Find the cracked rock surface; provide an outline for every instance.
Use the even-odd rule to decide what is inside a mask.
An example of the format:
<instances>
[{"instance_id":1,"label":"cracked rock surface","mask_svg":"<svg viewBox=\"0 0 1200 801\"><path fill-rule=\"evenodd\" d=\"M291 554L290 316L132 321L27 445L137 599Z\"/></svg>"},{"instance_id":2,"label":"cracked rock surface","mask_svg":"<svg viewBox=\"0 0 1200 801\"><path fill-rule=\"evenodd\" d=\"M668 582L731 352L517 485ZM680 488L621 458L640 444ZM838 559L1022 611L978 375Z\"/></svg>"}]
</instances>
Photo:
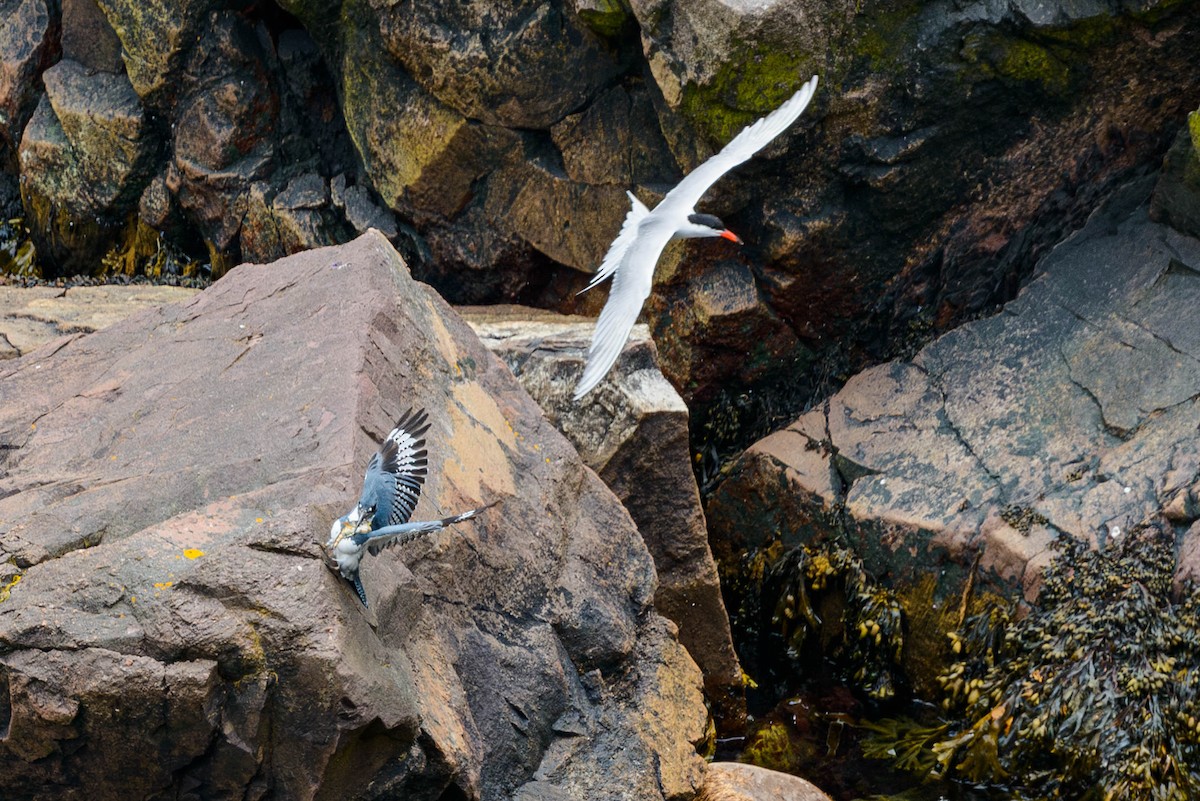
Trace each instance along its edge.
<instances>
[{"instance_id":1,"label":"cracked rock surface","mask_svg":"<svg viewBox=\"0 0 1200 801\"><path fill-rule=\"evenodd\" d=\"M191 300L143 312L101 331L62 337L0 366L0 764L7 798L114 799L153 797L495 799L534 797L683 799L694 795L704 775L695 747L706 727L700 672L651 604L656 584L652 559L628 514L502 365L442 300L412 279L390 244L374 231L345 246L311 251L265 266L243 265ZM413 404L429 411L430 474L415 515L428 518L499 500L480 520L375 557L362 566L371 609L321 559L329 522L354 503L366 462L399 414Z\"/></svg>"},{"instance_id":2,"label":"cracked rock surface","mask_svg":"<svg viewBox=\"0 0 1200 801\"><path fill-rule=\"evenodd\" d=\"M975 560L990 587L1035 598L1052 539L1060 532L1095 542L1120 536L1132 525L1163 514L1185 542L1181 574L1195 575L1197 496L1200 492L1200 329L1200 242L1149 220L1146 203L1152 184L1144 179L1129 186L1038 265L1037 277L997 315L961 326L928 345L911 360L886 363L860 373L826 403L748 449L707 506L713 549L724 576L739 569L746 554L768 552L776 541L787 547L845 529L871 573L908 586L934 576L939 600L960 592Z\"/></svg>"}]
</instances>

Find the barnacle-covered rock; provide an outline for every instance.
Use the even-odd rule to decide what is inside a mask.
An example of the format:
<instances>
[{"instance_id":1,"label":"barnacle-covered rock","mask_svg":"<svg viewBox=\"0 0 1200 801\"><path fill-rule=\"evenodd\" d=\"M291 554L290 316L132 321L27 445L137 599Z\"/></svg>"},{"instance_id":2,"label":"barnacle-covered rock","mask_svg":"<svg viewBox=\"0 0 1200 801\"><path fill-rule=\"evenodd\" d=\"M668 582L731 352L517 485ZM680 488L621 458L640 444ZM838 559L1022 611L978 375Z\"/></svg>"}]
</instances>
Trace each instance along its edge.
<instances>
[{"instance_id":1,"label":"barnacle-covered rock","mask_svg":"<svg viewBox=\"0 0 1200 801\"><path fill-rule=\"evenodd\" d=\"M125 216L135 207L142 189L150 178L149 169L158 146L158 138L126 75L92 71L75 61L63 60L43 74L46 91L22 136L19 158L25 178L21 184L22 201L33 240L42 256L84 271L94 267L95 253L123 225Z\"/></svg>"}]
</instances>

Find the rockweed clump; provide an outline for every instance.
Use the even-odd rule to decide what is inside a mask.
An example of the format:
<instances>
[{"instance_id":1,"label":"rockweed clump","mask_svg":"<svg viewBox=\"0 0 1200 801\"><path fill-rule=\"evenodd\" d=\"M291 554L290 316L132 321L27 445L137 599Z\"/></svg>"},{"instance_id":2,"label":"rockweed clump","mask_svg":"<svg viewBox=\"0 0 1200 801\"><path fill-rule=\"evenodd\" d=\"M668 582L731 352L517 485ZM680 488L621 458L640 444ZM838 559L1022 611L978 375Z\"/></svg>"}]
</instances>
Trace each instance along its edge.
<instances>
[{"instance_id":1,"label":"rockweed clump","mask_svg":"<svg viewBox=\"0 0 1200 801\"><path fill-rule=\"evenodd\" d=\"M969 619L950 639L955 660L938 680L944 689L943 711L953 717L940 726L905 725L873 726L877 741L871 751L909 754L909 767L936 776L958 776L976 782L1001 782L1022 787L1024 797L1040 800L1090 798L1168 801L1200 798L1200 591L1175 602L1170 594L1175 559L1172 539L1148 528L1099 550L1069 538L1058 541L1059 557L1048 570L1036 609L1016 622L1007 610L997 608Z\"/></svg>"},{"instance_id":2,"label":"rockweed clump","mask_svg":"<svg viewBox=\"0 0 1200 801\"><path fill-rule=\"evenodd\" d=\"M903 645L903 630L900 604L894 593L876 582L866 573L860 559L846 547L826 543L820 546L806 546L792 550L775 570L782 584L771 622L781 629L790 656L798 658L810 633L818 633L824 651L847 669L852 686L876 700L888 700L896 694L894 672L899 664ZM837 620L822 620L820 609L826 617L836 613Z\"/></svg>"}]
</instances>

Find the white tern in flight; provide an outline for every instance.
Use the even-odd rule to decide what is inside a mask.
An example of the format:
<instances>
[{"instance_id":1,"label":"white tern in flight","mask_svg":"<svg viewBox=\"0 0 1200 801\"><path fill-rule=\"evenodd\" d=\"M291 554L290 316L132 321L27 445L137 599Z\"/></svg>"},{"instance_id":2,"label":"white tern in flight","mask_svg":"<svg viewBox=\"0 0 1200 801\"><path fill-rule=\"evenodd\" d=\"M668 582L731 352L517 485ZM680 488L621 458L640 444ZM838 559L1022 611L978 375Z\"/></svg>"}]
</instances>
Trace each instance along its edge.
<instances>
[{"instance_id":1,"label":"white tern in flight","mask_svg":"<svg viewBox=\"0 0 1200 801\"><path fill-rule=\"evenodd\" d=\"M676 185L653 210L648 209L631 192L627 192L632 204L619 233L607 252L598 270L583 292L613 276L609 297L599 317L584 372L574 394L577 401L599 383L615 363L652 288L654 269L665 246L671 239L721 237L740 244L741 240L715 216L695 213L695 205L712 185L729 170L746 161L789 127L802 113L814 95L818 80L815 75L788 100L772 113L746 127L718 153L696 168Z\"/></svg>"}]
</instances>

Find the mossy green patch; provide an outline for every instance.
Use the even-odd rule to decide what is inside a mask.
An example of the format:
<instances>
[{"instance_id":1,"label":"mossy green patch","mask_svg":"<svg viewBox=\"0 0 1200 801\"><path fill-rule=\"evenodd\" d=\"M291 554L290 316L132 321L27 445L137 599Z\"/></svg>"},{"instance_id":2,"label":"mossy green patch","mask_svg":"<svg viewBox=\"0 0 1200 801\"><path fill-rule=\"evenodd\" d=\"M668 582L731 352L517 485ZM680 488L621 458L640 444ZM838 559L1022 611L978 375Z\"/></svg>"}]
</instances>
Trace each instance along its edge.
<instances>
[{"instance_id":1,"label":"mossy green patch","mask_svg":"<svg viewBox=\"0 0 1200 801\"><path fill-rule=\"evenodd\" d=\"M813 59L786 49L774 49L764 43L752 49L745 58L728 62L721 67L711 80L702 86L692 82L683 88L682 111L707 137L722 144L727 143L744 127L782 104L812 75L810 69Z\"/></svg>"},{"instance_id":2,"label":"mossy green patch","mask_svg":"<svg viewBox=\"0 0 1200 801\"><path fill-rule=\"evenodd\" d=\"M1002 57L995 66L1000 75L1016 80L1039 83L1046 91L1056 94L1068 89L1070 74L1068 67L1047 48L1027 40L1015 39L1009 42Z\"/></svg>"},{"instance_id":3,"label":"mossy green patch","mask_svg":"<svg viewBox=\"0 0 1200 801\"><path fill-rule=\"evenodd\" d=\"M869 15L861 15L855 19L861 23L847 49L854 56L866 60L872 71L894 75L906 64L911 63L914 41L918 31L917 21L922 8L921 2L907 2L890 9L881 9Z\"/></svg>"},{"instance_id":4,"label":"mossy green patch","mask_svg":"<svg viewBox=\"0 0 1200 801\"><path fill-rule=\"evenodd\" d=\"M1187 119L1188 123L1188 129L1192 145L1194 159L1200 159L1200 110L1190 112Z\"/></svg>"},{"instance_id":5,"label":"mossy green patch","mask_svg":"<svg viewBox=\"0 0 1200 801\"><path fill-rule=\"evenodd\" d=\"M599 35L607 37L615 37L621 34L627 25L633 22L633 15L627 0L599 0L594 3L592 8L579 8L578 13L579 18L586 26Z\"/></svg>"},{"instance_id":6,"label":"mossy green patch","mask_svg":"<svg viewBox=\"0 0 1200 801\"><path fill-rule=\"evenodd\" d=\"M370 35L350 23L358 12L357 4L350 3L343 10L344 27L351 39L343 44L344 54L340 67L342 107L348 133L378 192L388 206L395 208L407 189L416 184L428 166L445 154L451 142L468 122L462 115L441 103L417 84L392 57L375 35Z\"/></svg>"},{"instance_id":7,"label":"mossy green patch","mask_svg":"<svg viewBox=\"0 0 1200 801\"><path fill-rule=\"evenodd\" d=\"M1110 43L1121 28L1121 20L1110 15L1105 14L1078 21L1066 27L1039 29L1038 37L1055 47L1059 56L1068 61L1072 60L1064 51L1056 47L1058 46L1081 51L1092 49Z\"/></svg>"},{"instance_id":8,"label":"mossy green patch","mask_svg":"<svg viewBox=\"0 0 1200 801\"><path fill-rule=\"evenodd\" d=\"M1065 57L1075 53L1073 49L1063 46L1053 46L1026 39L1016 38L993 31L966 35L961 51L967 62L975 65L984 76L994 77L1010 81L1036 85L1048 94L1062 95L1070 88L1072 73Z\"/></svg>"}]
</instances>

